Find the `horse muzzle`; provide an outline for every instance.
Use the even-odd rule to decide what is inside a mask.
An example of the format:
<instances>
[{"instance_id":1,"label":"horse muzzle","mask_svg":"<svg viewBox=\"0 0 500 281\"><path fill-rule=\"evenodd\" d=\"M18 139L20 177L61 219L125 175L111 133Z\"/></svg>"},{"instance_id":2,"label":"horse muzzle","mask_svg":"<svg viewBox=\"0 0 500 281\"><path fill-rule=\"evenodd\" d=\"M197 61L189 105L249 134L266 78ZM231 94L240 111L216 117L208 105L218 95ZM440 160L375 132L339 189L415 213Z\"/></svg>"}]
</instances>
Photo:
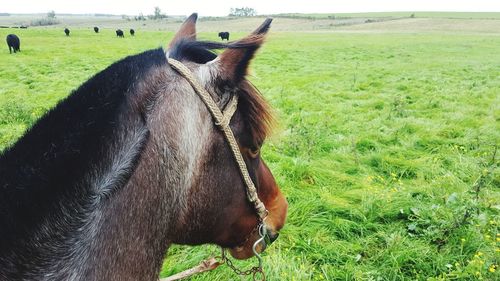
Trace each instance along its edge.
<instances>
[{"instance_id":1,"label":"horse muzzle","mask_svg":"<svg viewBox=\"0 0 500 281\"><path fill-rule=\"evenodd\" d=\"M274 231L264 224L261 224L258 229L259 238L256 240L252 248L254 255L259 255L257 254L261 253L278 238L279 234L277 231ZM261 244L260 250L257 250L259 244L260 246Z\"/></svg>"},{"instance_id":2,"label":"horse muzzle","mask_svg":"<svg viewBox=\"0 0 500 281\"><path fill-rule=\"evenodd\" d=\"M278 232L271 229L264 224L261 224L254 233L253 239L249 239L254 241L253 243L249 241L243 245L230 249L229 251L234 258L239 259L247 259L251 257L256 256L260 258L260 253L264 252L266 248L274 242L278 238L279 234Z\"/></svg>"}]
</instances>

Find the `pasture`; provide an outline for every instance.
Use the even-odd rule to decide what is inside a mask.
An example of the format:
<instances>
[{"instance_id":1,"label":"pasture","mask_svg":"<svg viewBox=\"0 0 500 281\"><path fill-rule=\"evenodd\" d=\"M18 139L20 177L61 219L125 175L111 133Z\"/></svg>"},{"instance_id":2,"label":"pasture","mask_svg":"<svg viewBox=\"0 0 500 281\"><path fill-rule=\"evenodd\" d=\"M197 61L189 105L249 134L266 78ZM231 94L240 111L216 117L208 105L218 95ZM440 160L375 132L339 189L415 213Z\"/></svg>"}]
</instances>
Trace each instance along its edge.
<instances>
[{"instance_id":1,"label":"pasture","mask_svg":"<svg viewBox=\"0 0 500 281\"><path fill-rule=\"evenodd\" d=\"M422 26L420 19L402 20L403 28L395 21L339 27L320 32L315 29L293 32L271 28L271 34L252 66L252 82L259 88L275 110L277 121L273 136L264 144L263 154L290 204L288 221L279 238L264 254L264 268L269 280L496 280L500 278L500 173L498 169L500 136L500 29L499 19L426 19L429 29ZM5 40L0 50L0 151L13 144L37 119L91 76L122 57L167 44L174 32L136 27L136 37L117 38L113 28L104 28L96 35L90 28L68 26L72 34L67 38L61 28L0 29L2 41L11 32L21 38L21 53L9 55ZM167 276L193 266L206 257L219 254L215 246L175 246L170 249L161 276ZM232 41L241 37L261 19L219 21L225 24L217 30L214 23L199 21L200 38L217 41L218 31L230 31ZM221 266L217 270L194 277L190 280L241 280L227 266ZM277 19L272 25L284 26L295 19ZM256 261L236 262L242 267L248 267ZM205 23L215 28L208 33ZM474 28L465 28L474 22Z\"/></svg>"}]
</instances>

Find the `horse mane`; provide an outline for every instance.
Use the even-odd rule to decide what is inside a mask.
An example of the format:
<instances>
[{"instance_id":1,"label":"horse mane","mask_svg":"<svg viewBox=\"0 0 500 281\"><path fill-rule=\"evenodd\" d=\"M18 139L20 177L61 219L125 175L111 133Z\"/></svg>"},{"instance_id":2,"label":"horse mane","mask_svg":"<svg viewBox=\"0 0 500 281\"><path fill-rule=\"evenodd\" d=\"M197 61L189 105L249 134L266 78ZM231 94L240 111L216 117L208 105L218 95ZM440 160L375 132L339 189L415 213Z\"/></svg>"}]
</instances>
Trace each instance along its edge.
<instances>
[{"instance_id":1,"label":"horse mane","mask_svg":"<svg viewBox=\"0 0 500 281\"><path fill-rule=\"evenodd\" d=\"M242 116L252 135L253 141L252 145L261 145L269 134L274 123L274 118L271 109L269 105L260 92L246 77L245 73L236 73L235 75L243 77L236 85L229 81L219 81L224 85L216 85L220 88L224 88L224 86L235 87L239 89L239 108L242 113ZM185 60L201 64L205 64L217 58L217 54L213 50L228 49L257 49L259 41L261 37L256 36L252 39L243 41L244 42L221 43L209 41L180 40L172 46L168 53L169 57L180 61ZM252 57L246 57L247 61Z\"/></svg>"},{"instance_id":2,"label":"horse mane","mask_svg":"<svg viewBox=\"0 0 500 281\"><path fill-rule=\"evenodd\" d=\"M167 64L163 50L159 48L136 55L127 57L111 65L91 78L50 110L40 119L12 146L0 153L0 237L18 237L39 226L34 224L60 208L59 203L64 201L78 208L92 208L92 204L106 198L118 184L128 179L138 161L137 150L141 149L147 138L148 133L143 124L144 116L134 108L139 82L147 77L148 72L151 68ZM109 153L121 142L127 142L128 148L132 148L133 153ZM119 134L124 131L123 125L132 131L126 136L135 140L125 140ZM118 162L118 157L126 158L125 164L120 166L111 162ZM130 119L120 119L127 110L132 111ZM9 241L0 241L0 247ZM104 187L96 190L95 186ZM91 200L95 202L87 202L82 200Z\"/></svg>"}]
</instances>

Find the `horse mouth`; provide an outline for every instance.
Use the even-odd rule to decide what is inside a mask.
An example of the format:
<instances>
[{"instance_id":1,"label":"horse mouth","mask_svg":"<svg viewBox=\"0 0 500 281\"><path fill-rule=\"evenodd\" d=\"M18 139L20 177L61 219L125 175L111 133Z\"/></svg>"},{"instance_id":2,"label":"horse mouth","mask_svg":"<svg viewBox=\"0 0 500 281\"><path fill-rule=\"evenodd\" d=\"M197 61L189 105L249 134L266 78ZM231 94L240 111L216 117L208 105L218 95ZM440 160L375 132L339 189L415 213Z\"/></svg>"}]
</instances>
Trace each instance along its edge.
<instances>
[{"instance_id":1,"label":"horse mouth","mask_svg":"<svg viewBox=\"0 0 500 281\"><path fill-rule=\"evenodd\" d=\"M250 246L246 245L234 247L229 249L229 252L233 258L241 260L249 259L255 255L252 249L252 245L250 243ZM256 252L260 254L264 251L267 247L266 243L263 241L257 245L256 248Z\"/></svg>"},{"instance_id":2,"label":"horse mouth","mask_svg":"<svg viewBox=\"0 0 500 281\"><path fill-rule=\"evenodd\" d=\"M231 248L228 250L233 258L242 260L250 258L254 256L256 251L257 255L265 251L265 249L275 241L280 234L277 232L268 231L267 233L261 241L254 246L256 242L260 237L256 235L253 240L251 239L242 245ZM254 251L255 246L255 253Z\"/></svg>"}]
</instances>

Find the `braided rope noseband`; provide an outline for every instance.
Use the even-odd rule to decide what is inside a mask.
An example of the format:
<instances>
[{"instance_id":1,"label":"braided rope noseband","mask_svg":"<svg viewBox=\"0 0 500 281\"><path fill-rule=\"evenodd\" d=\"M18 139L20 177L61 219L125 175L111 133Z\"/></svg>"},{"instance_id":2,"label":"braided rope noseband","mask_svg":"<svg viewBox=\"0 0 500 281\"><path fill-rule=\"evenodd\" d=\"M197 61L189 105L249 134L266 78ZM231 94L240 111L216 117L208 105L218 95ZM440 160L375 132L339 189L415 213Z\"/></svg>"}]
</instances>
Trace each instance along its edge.
<instances>
[{"instance_id":1,"label":"braided rope noseband","mask_svg":"<svg viewBox=\"0 0 500 281\"><path fill-rule=\"evenodd\" d=\"M167 54L167 60L171 67L187 80L204 103L206 105L214 120L216 125L222 130L227 141L231 149L233 155L236 161L245 184L247 188L246 192L248 200L253 204L261 221L263 221L268 214L268 212L261 200L259 199L256 188L250 176L236 140L232 131L229 125L232 116L236 110L237 106L237 96L234 95L225 108L223 113L219 108L211 96L197 81L190 70L183 64L175 59L169 58Z\"/></svg>"}]
</instances>

